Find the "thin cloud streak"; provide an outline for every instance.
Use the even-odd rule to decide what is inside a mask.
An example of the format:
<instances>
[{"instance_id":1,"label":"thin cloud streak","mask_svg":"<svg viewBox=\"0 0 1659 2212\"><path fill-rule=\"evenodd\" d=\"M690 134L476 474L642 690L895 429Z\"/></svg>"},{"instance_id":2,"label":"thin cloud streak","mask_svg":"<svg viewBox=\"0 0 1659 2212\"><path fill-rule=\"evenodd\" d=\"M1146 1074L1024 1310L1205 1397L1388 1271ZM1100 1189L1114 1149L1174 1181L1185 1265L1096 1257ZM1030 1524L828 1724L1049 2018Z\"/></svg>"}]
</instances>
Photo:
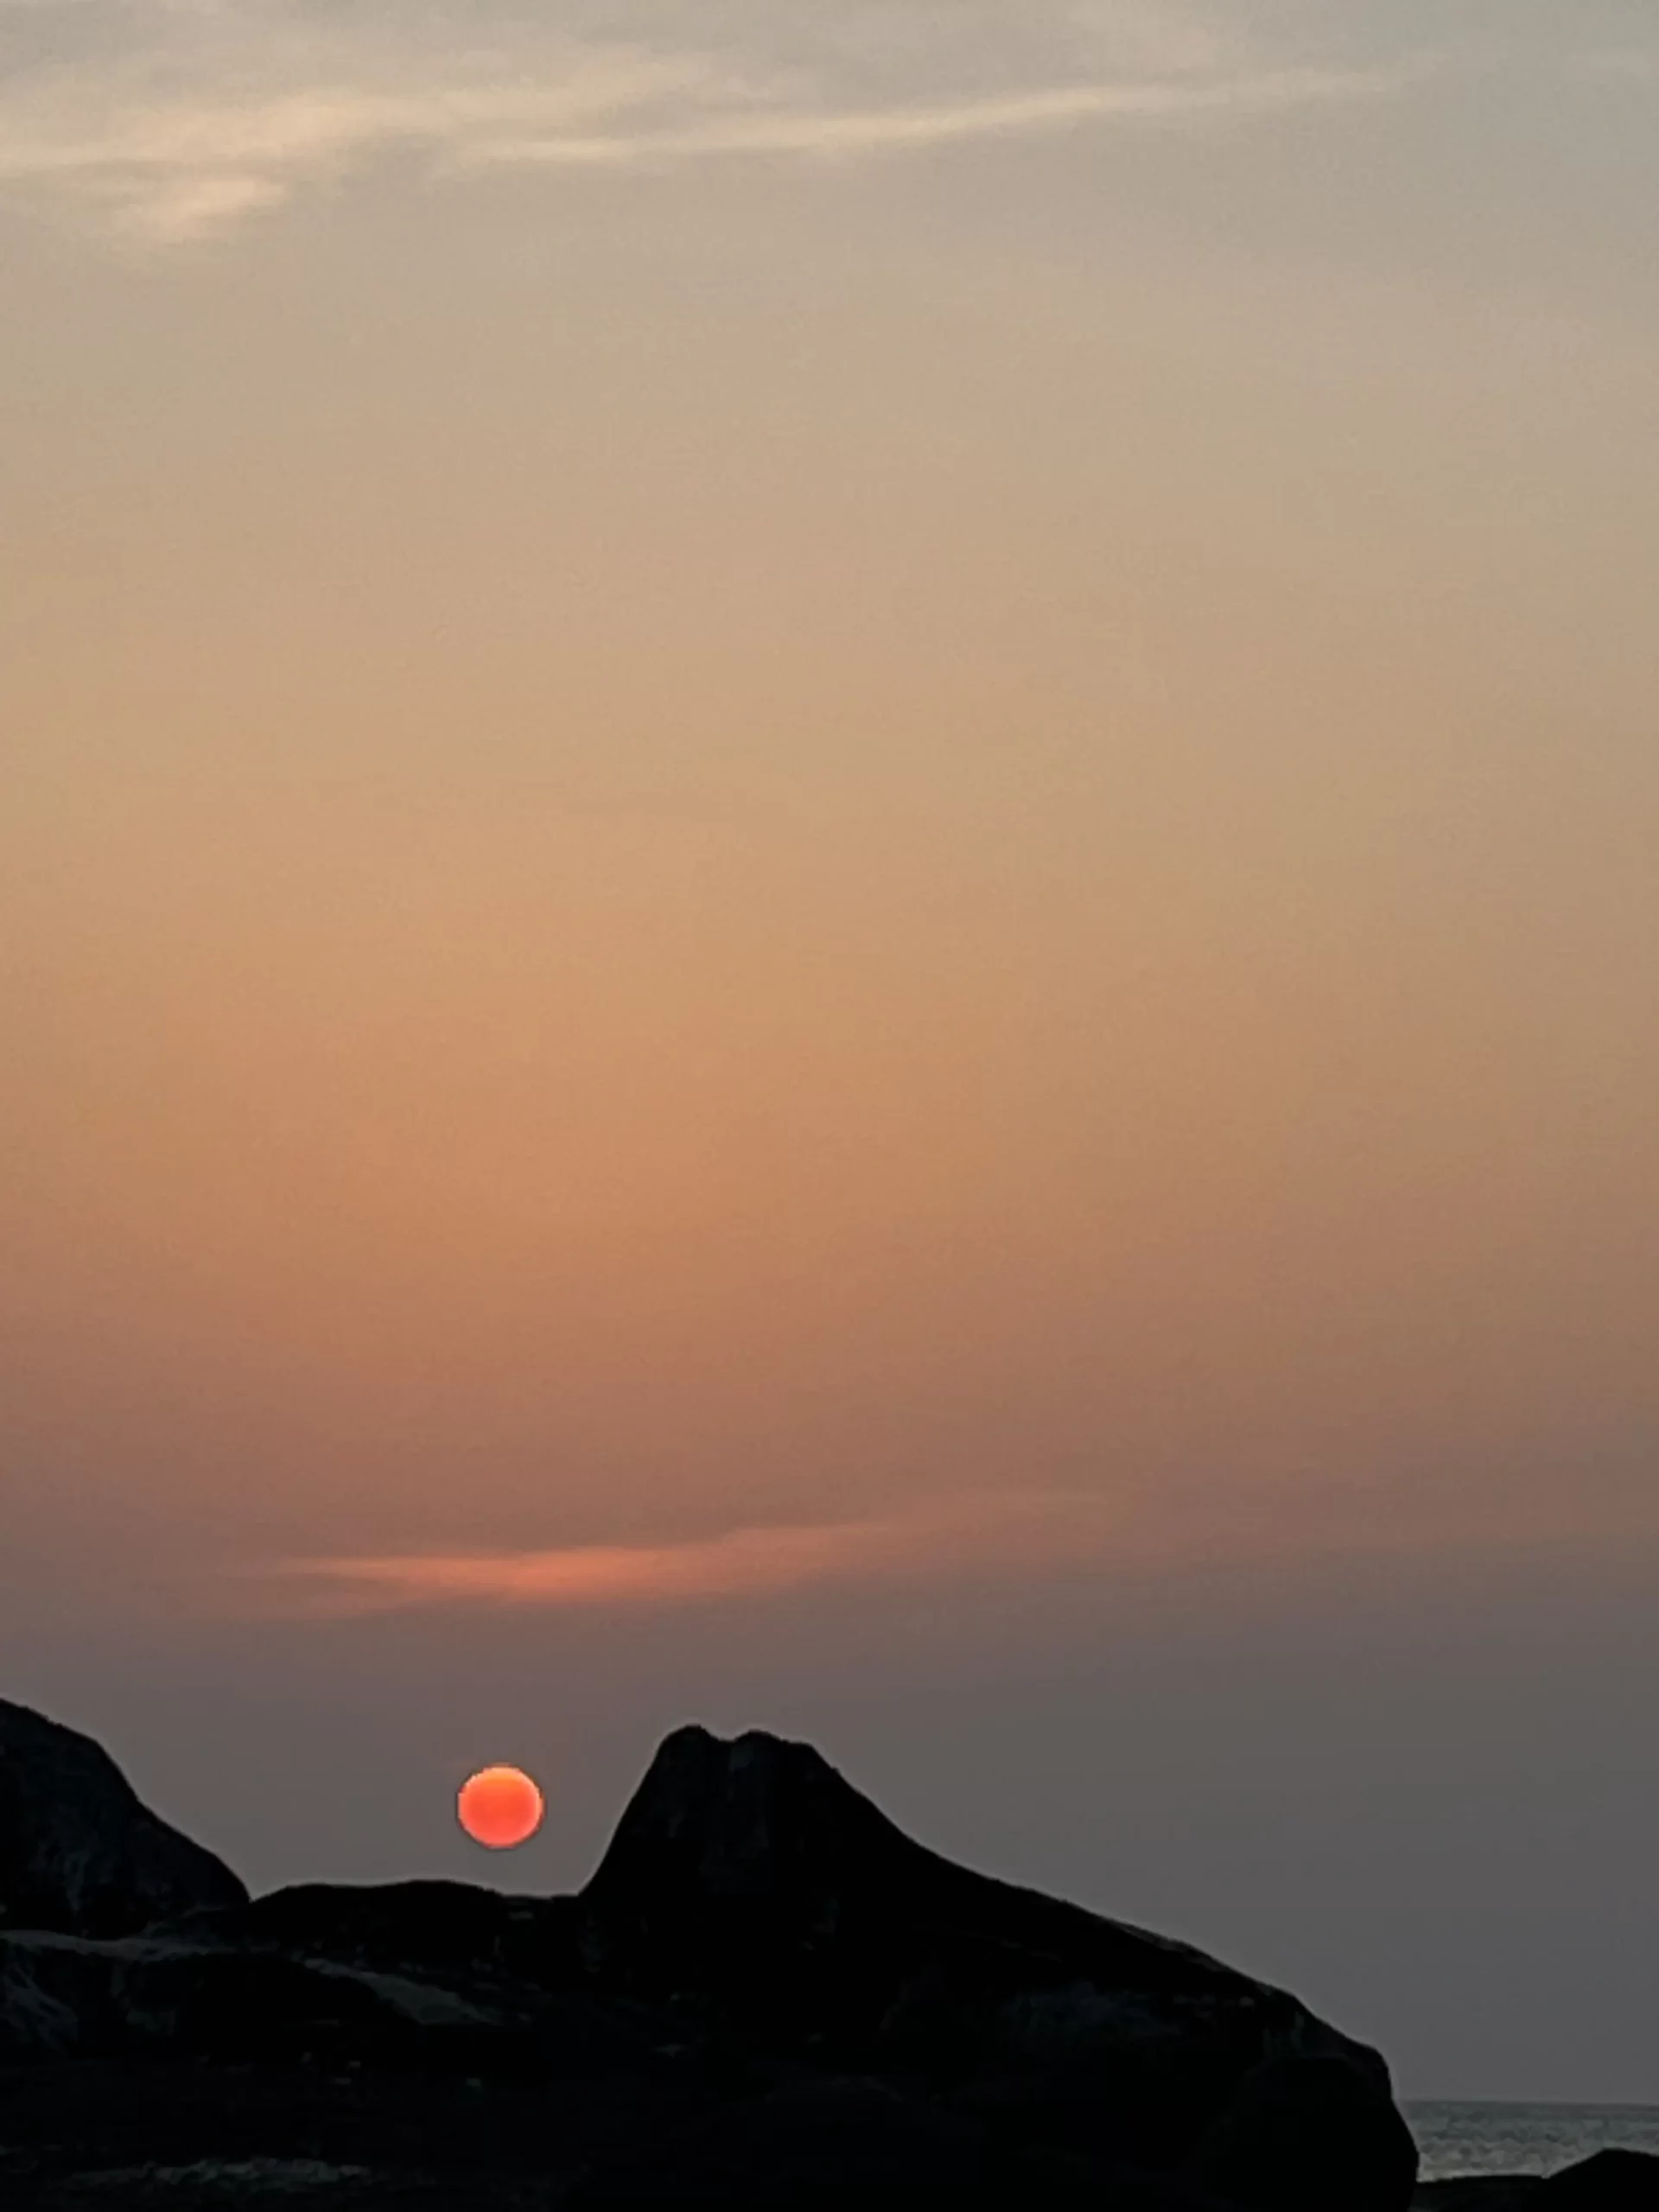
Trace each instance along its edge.
<instances>
[{"instance_id":1,"label":"thin cloud streak","mask_svg":"<svg viewBox=\"0 0 1659 2212\"><path fill-rule=\"evenodd\" d=\"M1400 70L1301 67L1230 46L1170 13L1160 41L1133 9L1100 9L1093 34L1057 37L1053 14L985 7L959 16L900 8L883 16L889 40L874 37L868 10L813 37L798 16L721 13L697 22L728 34L700 47L680 11L640 11L634 37L517 29L480 43L460 16L415 39L373 12L321 20L294 6L236 4L143 17L111 11L109 22L156 24L152 47L102 52L96 41L72 63L44 58L0 90L0 187L77 200L130 234L157 244L179 244L225 230L308 188L332 186L378 157L401 151L450 176L513 168L658 168L715 159L861 159L1096 125L1220 118L1384 93L1405 81ZM893 21L909 23L912 35L890 51ZM66 20L48 0L31 19Z\"/></svg>"},{"instance_id":2,"label":"thin cloud streak","mask_svg":"<svg viewBox=\"0 0 1659 2212\"><path fill-rule=\"evenodd\" d=\"M1030 1497L971 1497L895 1516L838 1524L751 1528L673 1544L583 1546L540 1551L329 1558L291 1562L277 1572L300 1612L348 1616L409 1609L464 1605L558 1608L681 1604L780 1595L815 1587L1028 1573L1106 1558L1125 1534L1123 1516L1102 1499L1039 1493Z\"/></svg>"},{"instance_id":3,"label":"thin cloud streak","mask_svg":"<svg viewBox=\"0 0 1659 2212\"><path fill-rule=\"evenodd\" d=\"M791 113L726 118L696 130L609 137L524 139L482 148L471 156L475 162L513 165L614 165L640 168L700 157L788 156L848 157L938 147L975 139L1039 134L1114 118L1150 120L1253 112L1319 101L1370 96L1395 88L1397 79L1372 75L1292 71L1215 85L1164 83L1087 85L944 105L836 113Z\"/></svg>"},{"instance_id":4,"label":"thin cloud streak","mask_svg":"<svg viewBox=\"0 0 1659 2212\"><path fill-rule=\"evenodd\" d=\"M530 1550L389 1554L293 1560L237 1580L243 1596L257 1588L259 1610L287 1618L352 1618L397 1611L464 1607L506 1610L671 1606L772 1597L818 1589L1032 1581L1074 1574L1147 1574L1224 1560L1235 1568L1294 1559L1537 1547L1590 1540L1652 1543L1659 1529L1650 1497L1633 1493L1588 1529L1570 1497L1534 1495L1520 1506L1504 1481L1474 1489L1427 1482L1402 1497L1395 1485L1325 1480L1314 1470L1278 1469L1214 1488L1132 1479L1105 1493L1048 1491L972 1493L842 1523L750 1527L672 1543L585 1545Z\"/></svg>"}]
</instances>

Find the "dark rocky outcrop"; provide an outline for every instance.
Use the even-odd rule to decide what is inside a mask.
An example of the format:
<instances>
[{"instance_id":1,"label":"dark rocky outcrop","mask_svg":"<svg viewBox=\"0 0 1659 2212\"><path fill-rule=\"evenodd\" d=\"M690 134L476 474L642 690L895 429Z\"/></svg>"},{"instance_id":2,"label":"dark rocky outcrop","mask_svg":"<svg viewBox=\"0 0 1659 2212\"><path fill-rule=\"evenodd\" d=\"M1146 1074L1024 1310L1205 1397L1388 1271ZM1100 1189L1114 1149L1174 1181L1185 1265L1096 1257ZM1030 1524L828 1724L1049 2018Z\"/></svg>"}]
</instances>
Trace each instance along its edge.
<instances>
[{"instance_id":1,"label":"dark rocky outcrop","mask_svg":"<svg viewBox=\"0 0 1659 2212\"><path fill-rule=\"evenodd\" d=\"M0 2200L49 2212L86 2202L293 2202L577 2212L794 2212L921 2203L1132 2212L1402 2212L1411 2201L1415 2156L1379 2058L1279 1992L1179 1944L965 1870L912 1840L805 1745L683 1730L664 1744L588 1888L575 1899L514 1898L448 1883L291 1889L252 1902L222 1866L146 1814L96 1745L3 1707L14 1789L0 1797L0 1867L16 1870L0 1936Z\"/></svg>"},{"instance_id":2,"label":"dark rocky outcrop","mask_svg":"<svg viewBox=\"0 0 1659 2212\"><path fill-rule=\"evenodd\" d=\"M1426 2183L1418 2192L1417 2203L1426 2212L1659 2212L1659 2157L1628 2150L1609 2149L1548 2177L1512 2176L1470 2178Z\"/></svg>"},{"instance_id":3,"label":"dark rocky outcrop","mask_svg":"<svg viewBox=\"0 0 1659 2212\"><path fill-rule=\"evenodd\" d=\"M146 1808L106 1752L94 1741L21 1706L0 1700L0 1928L29 1929L97 1937L121 1937L194 1908L233 1905L246 1899L245 1887L222 1862Z\"/></svg>"},{"instance_id":4,"label":"dark rocky outcrop","mask_svg":"<svg viewBox=\"0 0 1659 2212\"><path fill-rule=\"evenodd\" d=\"M1297 2001L1187 1947L957 1866L906 1836L809 1747L754 1734L728 1744L690 1728L665 1742L582 1899L585 1955L606 1982L836 2064L880 2077L1081 2155L1166 2169L1188 2164L1243 2179L1265 2169L1301 2139L1311 2145L1307 2202L1323 2204L1347 2157L1363 2161L1346 2198L1355 2212L1390 2212L1409 2202L1416 2161L1380 2056L1320 2021Z\"/></svg>"},{"instance_id":5,"label":"dark rocky outcrop","mask_svg":"<svg viewBox=\"0 0 1659 2212\"><path fill-rule=\"evenodd\" d=\"M380 1885L297 1885L236 1906L195 1913L175 1923L175 1933L211 1945L282 1952L354 1967L405 1973L415 1964L424 1976L497 1980L545 1990L577 1988L584 1983L578 1944L579 1908L575 1900L506 1895L453 1881L413 1880Z\"/></svg>"},{"instance_id":6,"label":"dark rocky outcrop","mask_svg":"<svg viewBox=\"0 0 1659 2212\"><path fill-rule=\"evenodd\" d=\"M1626 2150L1608 2149L1554 2176L1548 2182L1539 2200L1540 2212L1659 2212L1659 2157Z\"/></svg>"},{"instance_id":7,"label":"dark rocky outcrop","mask_svg":"<svg viewBox=\"0 0 1659 2212\"><path fill-rule=\"evenodd\" d=\"M48 1935L0 1936L0 2061L155 2053L245 2063L305 2056L326 2060L470 2066L508 2050L531 2022L534 2010L478 1989L461 1992L430 1979L361 1970L270 1950L209 1947L156 1935L105 1942Z\"/></svg>"}]
</instances>

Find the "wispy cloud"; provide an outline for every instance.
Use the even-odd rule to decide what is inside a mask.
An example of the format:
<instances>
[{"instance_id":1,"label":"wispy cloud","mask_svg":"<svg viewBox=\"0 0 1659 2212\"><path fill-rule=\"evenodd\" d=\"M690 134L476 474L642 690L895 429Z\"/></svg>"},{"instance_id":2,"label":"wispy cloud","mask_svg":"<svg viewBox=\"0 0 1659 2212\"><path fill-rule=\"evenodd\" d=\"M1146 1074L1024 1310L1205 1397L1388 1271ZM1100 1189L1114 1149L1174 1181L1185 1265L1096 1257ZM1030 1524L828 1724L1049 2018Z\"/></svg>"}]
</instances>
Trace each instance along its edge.
<instances>
[{"instance_id":1,"label":"wispy cloud","mask_svg":"<svg viewBox=\"0 0 1659 2212\"><path fill-rule=\"evenodd\" d=\"M0 0L0 188L71 197L137 237L169 244L206 236L396 151L448 175L504 166L658 168L716 159L853 159L925 150L971 140L1119 124L1210 120L1375 93L1399 78L1374 66L1349 67L1247 47L1224 16L1173 0L715 0L552 4L533 16L483 0L401 17L378 0Z\"/></svg>"},{"instance_id":2,"label":"wispy cloud","mask_svg":"<svg viewBox=\"0 0 1659 2212\"><path fill-rule=\"evenodd\" d=\"M1304 71L1269 73L1215 83L1157 82L1081 86L937 105L922 104L882 110L728 115L690 128L641 134L510 139L474 150L474 160L524 164L650 164L702 156L795 156L831 158L942 146L976 138L1049 132L1112 118L1152 120L1257 111L1378 90L1376 78Z\"/></svg>"},{"instance_id":3,"label":"wispy cloud","mask_svg":"<svg viewBox=\"0 0 1659 2212\"><path fill-rule=\"evenodd\" d=\"M286 1592L296 1611L351 1615L432 1606L580 1607L677 1604L781 1594L828 1586L1005 1576L1108 1559L1128 1538L1123 1515L1103 1499L1038 1492L1024 1496L975 1496L928 1504L885 1517L814 1525L751 1527L690 1541L652 1545L596 1545L531 1551L340 1557L289 1562L274 1578L279 1611Z\"/></svg>"},{"instance_id":4,"label":"wispy cloud","mask_svg":"<svg viewBox=\"0 0 1659 2212\"><path fill-rule=\"evenodd\" d=\"M1076 1575L1138 1577L1225 1561L1234 1570L1307 1557L1428 1554L1622 1538L1650 1544L1659 1526L1649 1486L1631 1484L1601 1498L1590 1514L1571 1491L1510 1468L1465 1480L1336 1478L1313 1467L1236 1468L1227 1479L1196 1484L1144 1476L1089 1492L1044 1489L964 1493L909 1503L886 1514L804 1524L750 1526L679 1541L507 1550L401 1552L298 1559L235 1578L236 1605L287 1618L353 1617L414 1610L659 1608L782 1596L816 1590L1032 1583Z\"/></svg>"}]
</instances>

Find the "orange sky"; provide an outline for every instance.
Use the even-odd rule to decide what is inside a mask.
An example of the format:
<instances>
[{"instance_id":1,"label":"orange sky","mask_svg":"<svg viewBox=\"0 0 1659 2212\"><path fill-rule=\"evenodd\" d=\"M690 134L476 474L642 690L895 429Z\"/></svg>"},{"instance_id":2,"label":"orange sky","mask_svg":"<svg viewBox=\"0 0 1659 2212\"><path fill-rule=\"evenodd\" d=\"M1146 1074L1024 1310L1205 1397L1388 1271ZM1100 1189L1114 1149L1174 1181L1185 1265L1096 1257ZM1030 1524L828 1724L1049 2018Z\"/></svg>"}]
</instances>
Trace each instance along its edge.
<instances>
[{"instance_id":1,"label":"orange sky","mask_svg":"<svg viewBox=\"0 0 1659 2212\"><path fill-rule=\"evenodd\" d=\"M292 1635L392 1635L382 1615L728 1609L819 1586L872 1610L1015 1603L1051 1584L1406 1557L1438 1567L1557 1544L1627 1559L1658 1539L1659 787L1650 25L1612 0L1573 11L1337 8L1045 7L725 8L706 35L645 0L620 45L583 17L433 15L416 40L382 6L137 13L47 4L0 16L0 224L8 338L0 353L0 1637Z\"/></svg>"}]
</instances>

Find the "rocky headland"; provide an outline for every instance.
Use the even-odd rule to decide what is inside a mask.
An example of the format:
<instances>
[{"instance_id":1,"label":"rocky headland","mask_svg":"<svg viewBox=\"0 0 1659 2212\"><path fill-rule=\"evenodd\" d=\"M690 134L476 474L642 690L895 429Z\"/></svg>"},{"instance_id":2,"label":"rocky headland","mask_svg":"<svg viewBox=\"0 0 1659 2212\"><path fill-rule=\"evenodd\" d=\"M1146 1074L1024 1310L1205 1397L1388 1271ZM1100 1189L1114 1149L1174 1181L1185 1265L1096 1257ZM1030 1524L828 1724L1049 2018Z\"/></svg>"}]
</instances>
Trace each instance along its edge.
<instances>
[{"instance_id":1,"label":"rocky headland","mask_svg":"<svg viewBox=\"0 0 1659 2212\"><path fill-rule=\"evenodd\" d=\"M1297 2001L1187 1947L958 1867L906 1837L810 1748L755 1733L729 1743L689 1727L664 1743L588 1885L575 1897L512 1897L453 1883L289 1888L255 1900L230 1870L148 1811L99 1746L21 1707L0 1703L0 2207L6 2212L90 2212L90 2207L426 2207L429 2212L872 2212L901 2205L961 2212L1408 2212L1416 2191L1416 2152L1381 2058ZM1659 2204L1655 2162L1614 2158L1551 2181L1443 2185L1420 2200L1452 2212L1611 2212Z\"/></svg>"}]
</instances>

